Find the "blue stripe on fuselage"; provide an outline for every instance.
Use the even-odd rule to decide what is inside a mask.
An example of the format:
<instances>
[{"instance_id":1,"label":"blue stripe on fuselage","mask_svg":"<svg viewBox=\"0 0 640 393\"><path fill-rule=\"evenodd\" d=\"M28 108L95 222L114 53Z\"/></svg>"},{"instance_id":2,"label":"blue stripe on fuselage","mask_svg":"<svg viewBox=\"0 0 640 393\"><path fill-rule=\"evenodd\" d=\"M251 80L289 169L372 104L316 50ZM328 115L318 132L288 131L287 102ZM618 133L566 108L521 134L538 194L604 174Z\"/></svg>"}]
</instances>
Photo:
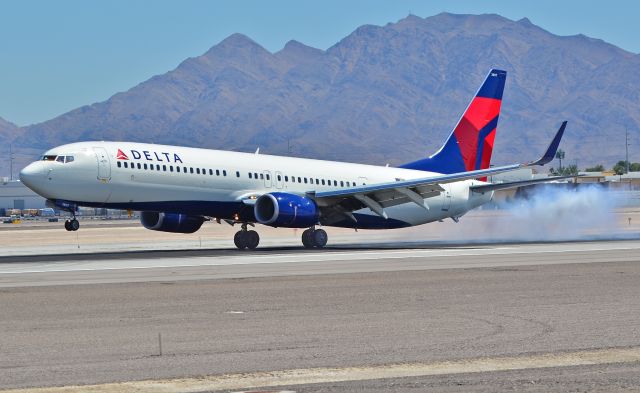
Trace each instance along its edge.
<instances>
[{"instance_id":1,"label":"blue stripe on fuselage","mask_svg":"<svg viewBox=\"0 0 640 393\"><path fill-rule=\"evenodd\" d=\"M153 211L212 217L223 219L235 219L236 213L240 221L253 222L257 222L254 215L253 206L238 202L198 201L177 201L114 203L106 203L71 201L64 201L66 202L80 206L100 208L141 211ZM387 219L376 215L370 215L355 213L356 223L349 219L334 223L328 226L364 229L392 229L412 226L409 223L391 218Z\"/></svg>"}]
</instances>

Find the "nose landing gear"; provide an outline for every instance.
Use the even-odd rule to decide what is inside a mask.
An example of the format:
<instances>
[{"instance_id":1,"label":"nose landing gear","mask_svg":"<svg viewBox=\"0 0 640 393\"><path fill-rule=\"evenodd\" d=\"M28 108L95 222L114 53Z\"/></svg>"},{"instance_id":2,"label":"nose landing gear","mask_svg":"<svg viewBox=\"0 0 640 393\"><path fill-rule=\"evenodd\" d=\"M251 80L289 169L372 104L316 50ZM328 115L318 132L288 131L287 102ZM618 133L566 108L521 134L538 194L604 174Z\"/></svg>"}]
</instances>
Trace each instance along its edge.
<instances>
[{"instance_id":1,"label":"nose landing gear","mask_svg":"<svg viewBox=\"0 0 640 393\"><path fill-rule=\"evenodd\" d=\"M73 219L68 219L66 220L64 225L66 230L69 231L76 231L79 229L80 225L78 220L74 217L71 218Z\"/></svg>"},{"instance_id":2,"label":"nose landing gear","mask_svg":"<svg viewBox=\"0 0 640 393\"><path fill-rule=\"evenodd\" d=\"M259 244L260 238L258 233L253 230L247 230L247 223L243 223L241 227L243 228L234 235L234 243L238 249L242 250L247 249L254 250Z\"/></svg>"},{"instance_id":3,"label":"nose landing gear","mask_svg":"<svg viewBox=\"0 0 640 393\"><path fill-rule=\"evenodd\" d=\"M323 248L327 244L328 238L326 231L312 227L306 230L302 234L302 242L305 248Z\"/></svg>"}]
</instances>

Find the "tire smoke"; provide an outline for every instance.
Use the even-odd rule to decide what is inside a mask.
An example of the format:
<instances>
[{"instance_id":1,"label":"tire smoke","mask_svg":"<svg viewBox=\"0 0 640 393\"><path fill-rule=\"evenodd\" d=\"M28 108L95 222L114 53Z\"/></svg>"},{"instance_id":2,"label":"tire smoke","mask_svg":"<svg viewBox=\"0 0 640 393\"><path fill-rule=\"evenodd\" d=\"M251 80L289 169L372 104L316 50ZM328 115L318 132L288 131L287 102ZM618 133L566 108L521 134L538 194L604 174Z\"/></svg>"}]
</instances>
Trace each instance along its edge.
<instances>
[{"instance_id":1,"label":"tire smoke","mask_svg":"<svg viewBox=\"0 0 640 393\"><path fill-rule=\"evenodd\" d=\"M484 229L487 240L516 241L550 241L587 240L617 237L620 233L614 210L619 206L619 200L614 194L599 186L594 185L574 188L567 188L555 186L544 186L535 188L527 199L519 199L509 202L505 202L499 205L505 214L488 221Z\"/></svg>"}]
</instances>

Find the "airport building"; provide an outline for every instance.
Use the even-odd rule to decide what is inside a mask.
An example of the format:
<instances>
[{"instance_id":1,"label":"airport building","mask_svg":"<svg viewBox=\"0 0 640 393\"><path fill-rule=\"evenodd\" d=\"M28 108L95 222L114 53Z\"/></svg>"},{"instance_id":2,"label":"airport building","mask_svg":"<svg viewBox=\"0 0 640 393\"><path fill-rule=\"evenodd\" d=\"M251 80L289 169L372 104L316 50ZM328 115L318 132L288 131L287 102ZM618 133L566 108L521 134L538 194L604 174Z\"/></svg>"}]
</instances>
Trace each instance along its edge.
<instances>
[{"instance_id":1,"label":"airport building","mask_svg":"<svg viewBox=\"0 0 640 393\"><path fill-rule=\"evenodd\" d=\"M27 187L18 180L10 180L5 176L0 184L0 209L18 209L22 210L27 209L40 209L45 208L45 199Z\"/></svg>"}]
</instances>

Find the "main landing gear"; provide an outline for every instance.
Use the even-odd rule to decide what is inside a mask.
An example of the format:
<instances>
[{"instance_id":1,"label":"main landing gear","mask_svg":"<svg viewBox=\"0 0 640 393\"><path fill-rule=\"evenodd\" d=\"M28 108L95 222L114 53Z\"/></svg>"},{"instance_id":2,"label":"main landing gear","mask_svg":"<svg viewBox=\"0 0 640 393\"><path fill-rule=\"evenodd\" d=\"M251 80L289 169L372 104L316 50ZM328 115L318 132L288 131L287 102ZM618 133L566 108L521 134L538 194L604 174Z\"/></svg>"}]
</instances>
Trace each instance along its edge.
<instances>
[{"instance_id":1,"label":"main landing gear","mask_svg":"<svg viewBox=\"0 0 640 393\"><path fill-rule=\"evenodd\" d=\"M71 219L67 219L65 222L64 226L67 231L76 231L79 229L80 225L78 220L77 220L74 215Z\"/></svg>"},{"instance_id":2,"label":"main landing gear","mask_svg":"<svg viewBox=\"0 0 640 393\"><path fill-rule=\"evenodd\" d=\"M306 230L302 234L302 242L305 248L322 248L327 244L328 238L326 231L312 227Z\"/></svg>"},{"instance_id":3,"label":"main landing gear","mask_svg":"<svg viewBox=\"0 0 640 393\"><path fill-rule=\"evenodd\" d=\"M254 250L259 244L260 238L257 232L253 230L247 230L247 224L243 223L241 227L243 228L234 235L234 243L238 249L242 250L245 249L249 249Z\"/></svg>"}]
</instances>

